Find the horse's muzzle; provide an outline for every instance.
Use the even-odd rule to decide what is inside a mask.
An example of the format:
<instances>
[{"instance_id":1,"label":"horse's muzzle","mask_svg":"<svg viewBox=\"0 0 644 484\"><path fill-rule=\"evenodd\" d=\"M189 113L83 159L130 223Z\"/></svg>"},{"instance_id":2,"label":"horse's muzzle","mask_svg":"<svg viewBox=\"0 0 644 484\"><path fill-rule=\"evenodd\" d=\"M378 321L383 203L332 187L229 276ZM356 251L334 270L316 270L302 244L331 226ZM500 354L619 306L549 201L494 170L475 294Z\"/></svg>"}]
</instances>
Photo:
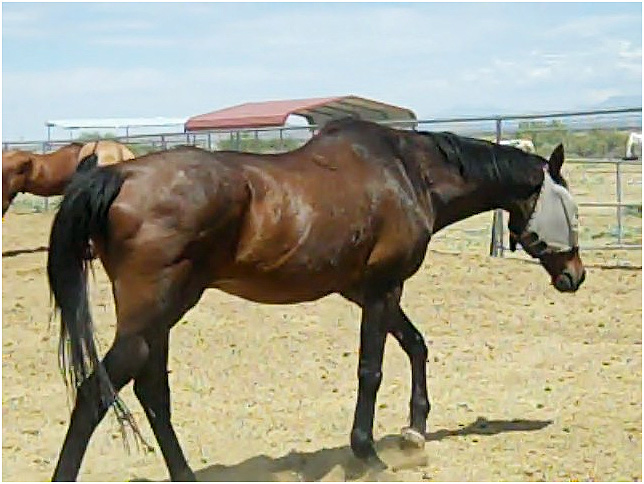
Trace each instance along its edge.
<instances>
[{"instance_id":1,"label":"horse's muzzle","mask_svg":"<svg viewBox=\"0 0 644 484\"><path fill-rule=\"evenodd\" d=\"M558 291L563 292L573 292L577 291L584 281L586 276L585 268L583 269L579 278L575 282L575 278L572 273L568 271L564 271L553 280L553 284Z\"/></svg>"}]
</instances>

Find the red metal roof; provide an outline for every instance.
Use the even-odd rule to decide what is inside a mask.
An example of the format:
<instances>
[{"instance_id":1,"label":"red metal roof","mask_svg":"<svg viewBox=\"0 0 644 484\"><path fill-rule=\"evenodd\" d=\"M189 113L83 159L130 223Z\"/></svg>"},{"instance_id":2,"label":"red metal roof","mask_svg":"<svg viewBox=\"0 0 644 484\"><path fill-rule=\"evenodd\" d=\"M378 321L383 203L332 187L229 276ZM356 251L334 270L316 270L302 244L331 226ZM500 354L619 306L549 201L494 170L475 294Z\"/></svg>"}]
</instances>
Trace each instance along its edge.
<instances>
[{"instance_id":1,"label":"red metal roof","mask_svg":"<svg viewBox=\"0 0 644 484\"><path fill-rule=\"evenodd\" d=\"M349 116L373 121L394 120L415 120L416 116L411 110L404 108L354 96L342 96L338 97L315 98L292 100L285 100L247 103L200 115L189 118L185 125L185 131L222 129L271 127L283 126L289 115L299 115L305 117L310 124L320 126L333 119Z\"/></svg>"}]
</instances>

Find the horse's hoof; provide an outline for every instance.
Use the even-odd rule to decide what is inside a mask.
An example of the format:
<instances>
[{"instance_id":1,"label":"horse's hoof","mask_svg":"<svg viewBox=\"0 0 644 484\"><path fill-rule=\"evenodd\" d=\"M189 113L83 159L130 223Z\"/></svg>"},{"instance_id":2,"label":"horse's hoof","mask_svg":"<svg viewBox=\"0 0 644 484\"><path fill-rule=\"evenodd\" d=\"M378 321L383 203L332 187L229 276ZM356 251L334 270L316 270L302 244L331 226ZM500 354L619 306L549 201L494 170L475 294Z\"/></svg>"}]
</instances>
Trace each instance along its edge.
<instances>
[{"instance_id":1,"label":"horse's hoof","mask_svg":"<svg viewBox=\"0 0 644 484\"><path fill-rule=\"evenodd\" d=\"M401 429L401 435L404 441L404 443L420 449L424 448L426 440L424 435L417 430L411 427L405 427Z\"/></svg>"},{"instance_id":2,"label":"horse's hoof","mask_svg":"<svg viewBox=\"0 0 644 484\"><path fill-rule=\"evenodd\" d=\"M197 479L195 475L190 468L186 468L177 475L175 476L171 476L171 480L173 481L182 482L197 482Z\"/></svg>"}]
</instances>

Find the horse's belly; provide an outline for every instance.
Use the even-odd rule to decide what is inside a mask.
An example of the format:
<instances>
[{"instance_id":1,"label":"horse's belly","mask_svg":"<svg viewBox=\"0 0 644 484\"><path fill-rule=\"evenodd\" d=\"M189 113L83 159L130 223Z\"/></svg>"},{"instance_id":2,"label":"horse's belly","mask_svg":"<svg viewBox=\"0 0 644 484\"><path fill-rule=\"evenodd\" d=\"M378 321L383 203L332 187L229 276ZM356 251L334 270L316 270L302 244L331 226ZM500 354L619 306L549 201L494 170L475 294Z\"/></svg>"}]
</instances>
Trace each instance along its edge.
<instances>
[{"instance_id":1,"label":"horse's belly","mask_svg":"<svg viewBox=\"0 0 644 484\"><path fill-rule=\"evenodd\" d=\"M221 279L212 283L211 287L219 289L225 292L251 301L268 304L290 304L317 300L338 290L325 283L317 284L309 280L295 280L290 281L280 280L272 280L268 278L241 278L239 279Z\"/></svg>"},{"instance_id":2,"label":"horse's belly","mask_svg":"<svg viewBox=\"0 0 644 484\"><path fill-rule=\"evenodd\" d=\"M370 252L370 244L335 244L328 240L326 244L287 244L283 250L272 253L270 257L257 257L238 259L226 266L212 271L216 276L210 285L224 291L250 300L266 303L292 303L316 300L331 293L340 292L352 286L364 276L365 264Z\"/></svg>"}]
</instances>

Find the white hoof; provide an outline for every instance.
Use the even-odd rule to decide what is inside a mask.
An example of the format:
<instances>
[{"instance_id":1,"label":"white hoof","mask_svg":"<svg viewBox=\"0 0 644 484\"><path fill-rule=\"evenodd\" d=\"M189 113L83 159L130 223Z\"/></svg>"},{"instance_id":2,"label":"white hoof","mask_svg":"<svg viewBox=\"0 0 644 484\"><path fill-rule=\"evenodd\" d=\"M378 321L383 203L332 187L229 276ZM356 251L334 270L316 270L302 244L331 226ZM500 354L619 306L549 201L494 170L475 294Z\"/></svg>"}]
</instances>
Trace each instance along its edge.
<instances>
[{"instance_id":1,"label":"white hoof","mask_svg":"<svg viewBox=\"0 0 644 484\"><path fill-rule=\"evenodd\" d=\"M404 427L401 431L401 435L405 442L411 444L415 447L420 448L424 448L426 440L425 441L425 436L416 430L410 427Z\"/></svg>"}]
</instances>

